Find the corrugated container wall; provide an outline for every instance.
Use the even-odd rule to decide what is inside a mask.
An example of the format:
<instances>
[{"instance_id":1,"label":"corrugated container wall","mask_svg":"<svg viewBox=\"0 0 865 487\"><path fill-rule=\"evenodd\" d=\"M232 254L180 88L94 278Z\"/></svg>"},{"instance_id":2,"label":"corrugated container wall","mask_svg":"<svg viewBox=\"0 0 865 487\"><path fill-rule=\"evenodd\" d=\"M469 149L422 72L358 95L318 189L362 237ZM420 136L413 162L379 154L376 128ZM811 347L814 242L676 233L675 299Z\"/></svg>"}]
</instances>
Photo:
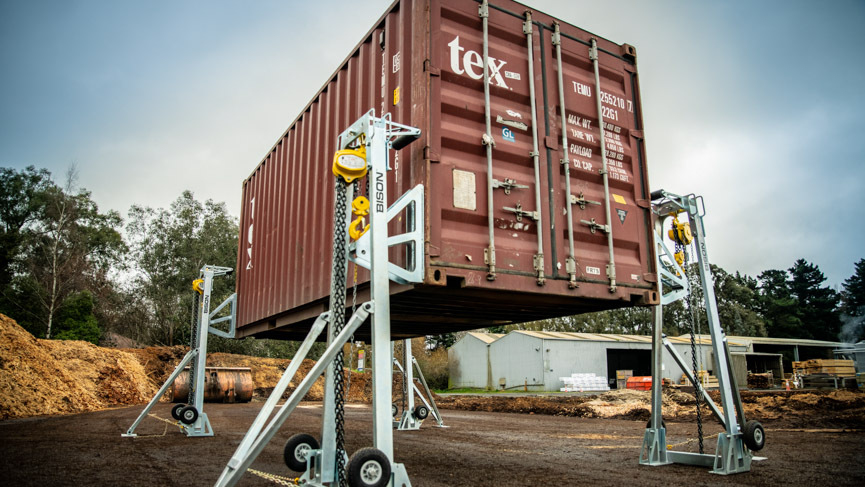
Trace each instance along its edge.
<instances>
[{"instance_id":1,"label":"corrugated container wall","mask_svg":"<svg viewBox=\"0 0 865 487\"><path fill-rule=\"evenodd\" d=\"M422 129L422 138L401 151L391 151L389 190L393 200L417 184L425 186L425 281L414 286L392 284L392 322L394 337L416 336L657 302L649 192L634 47L614 43L535 11L531 15L531 66L525 26L527 7L509 0L496 0L489 5L489 87L493 145L492 177L496 182L492 193L495 279L490 281L484 251L490 246L487 197L488 179L486 151L482 21L478 3L470 0L402 0L395 2L296 119L244 183L237 282L239 335L296 339L328 304L332 244L333 176L330 168L338 134L369 109L392 115L394 121ZM609 258L597 96L601 98L605 129L616 283L612 292L607 272ZM351 266L348 279L349 301L356 282L359 302L368 298L368 273L361 268L356 277ZM559 85L554 29L559 23L564 81ZM597 89L589 45L597 39L601 91ZM568 217L572 222L575 269L569 274ZM537 143L538 179L532 154ZM566 116L561 119L560 96L564 98ZM529 79L534 78L534 113ZM561 160L569 164L570 182ZM563 129L568 142L563 148Z\"/></svg>"}]
</instances>

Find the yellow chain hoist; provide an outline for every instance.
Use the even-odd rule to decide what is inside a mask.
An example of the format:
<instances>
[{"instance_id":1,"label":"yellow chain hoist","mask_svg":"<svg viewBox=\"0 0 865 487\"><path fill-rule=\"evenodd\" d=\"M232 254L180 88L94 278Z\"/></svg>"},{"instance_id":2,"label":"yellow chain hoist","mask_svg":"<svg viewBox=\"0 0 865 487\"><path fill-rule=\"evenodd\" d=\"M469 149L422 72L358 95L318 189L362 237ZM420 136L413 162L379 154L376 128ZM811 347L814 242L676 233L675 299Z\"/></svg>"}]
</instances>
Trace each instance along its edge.
<instances>
[{"instance_id":1,"label":"yellow chain hoist","mask_svg":"<svg viewBox=\"0 0 865 487\"><path fill-rule=\"evenodd\" d=\"M693 242L693 236L689 222L680 222L678 219L678 213L672 213L671 215L673 218L672 227L668 232L668 236L675 244L675 251L674 258L681 268L684 266L685 258L685 247L689 245Z\"/></svg>"},{"instance_id":2,"label":"yellow chain hoist","mask_svg":"<svg viewBox=\"0 0 865 487\"><path fill-rule=\"evenodd\" d=\"M332 171L335 176L342 177L347 183L351 183L355 180L363 177L368 173L368 168L365 144L356 149L346 149L340 150L335 153L332 167Z\"/></svg>"},{"instance_id":3,"label":"yellow chain hoist","mask_svg":"<svg viewBox=\"0 0 865 487\"><path fill-rule=\"evenodd\" d=\"M193 281L192 286L193 290L199 293L199 294L203 294L204 289L203 288L204 280L202 279L197 279Z\"/></svg>"}]
</instances>

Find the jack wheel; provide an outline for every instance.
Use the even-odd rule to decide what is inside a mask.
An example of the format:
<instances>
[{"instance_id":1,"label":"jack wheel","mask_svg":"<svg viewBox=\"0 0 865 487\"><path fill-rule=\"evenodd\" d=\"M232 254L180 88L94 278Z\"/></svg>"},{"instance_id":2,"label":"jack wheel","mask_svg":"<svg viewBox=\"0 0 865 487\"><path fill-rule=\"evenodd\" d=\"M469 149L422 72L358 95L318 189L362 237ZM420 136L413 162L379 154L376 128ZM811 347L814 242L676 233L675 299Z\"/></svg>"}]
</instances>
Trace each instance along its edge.
<instances>
[{"instance_id":1,"label":"jack wheel","mask_svg":"<svg viewBox=\"0 0 865 487\"><path fill-rule=\"evenodd\" d=\"M746 446L753 451L759 451L765 446L765 430L759 422L755 420L751 420L746 422L743 434L743 439Z\"/></svg>"},{"instance_id":2,"label":"jack wheel","mask_svg":"<svg viewBox=\"0 0 865 487\"><path fill-rule=\"evenodd\" d=\"M186 405L181 403L174 405L171 409L171 415L174 419L179 421L181 419L180 412Z\"/></svg>"},{"instance_id":3,"label":"jack wheel","mask_svg":"<svg viewBox=\"0 0 865 487\"><path fill-rule=\"evenodd\" d=\"M398 413L398 408L396 404L392 404L392 417L396 417Z\"/></svg>"},{"instance_id":4,"label":"jack wheel","mask_svg":"<svg viewBox=\"0 0 865 487\"><path fill-rule=\"evenodd\" d=\"M194 406L187 406L180 409L179 412L180 417L179 420L183 423L187 425L192 425L197 420L199 416L198 412Z\"/></svg>"},{"instance_id":5,"label":"jack wheel","mask_svg":"<svg viewBox=\"0 0 865 487\"><path fill-rule=\"evenodd\" d=\"M423 420L427 418L429 414L429 410L426 406L422 405L420 405L415 408L414 413L415 418L419 420Z\"/></svg>"},{"instance_id":6,"label":"jack wheel","mask_svg":"<svg viewBox=\"0 0 865 487\"><path fill-rule=\"evenodd\" d=\"M390 482L391 476L391 466L386 454L375 448L368 447L358 450L351 458L348 465L348 481L350 487L384 487Z\"/></svg>"},{"instance_id":7,"label":"jack wheel","mask_svg":"<svg viewBox=\"0 0 865 487\"><path fill-rule=\"evenodd\" d=\"M298 472L303 472L307 470L307 458L312 450L318 450L320 447L318 442L313 436L306 434L296 434L289 438L284 447L284 461L286 465L290 470Z\"/></svg>"}]
</instances>

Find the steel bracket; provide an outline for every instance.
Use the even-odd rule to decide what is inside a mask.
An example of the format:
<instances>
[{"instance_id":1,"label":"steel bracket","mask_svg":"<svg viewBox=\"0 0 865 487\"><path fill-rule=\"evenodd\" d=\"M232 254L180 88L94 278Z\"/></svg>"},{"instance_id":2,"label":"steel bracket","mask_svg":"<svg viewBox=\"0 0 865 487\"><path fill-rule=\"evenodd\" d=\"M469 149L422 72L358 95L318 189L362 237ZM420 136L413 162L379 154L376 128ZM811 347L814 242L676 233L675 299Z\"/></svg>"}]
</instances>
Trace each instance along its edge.
<instances>
[{"instance_id":1,"label":"steel bracket","mask_svg":"<svg viewBox=\"0 0 865 487\"><path fill-rule=\"evenodd\" d=\"M496 179L492 180L494 190L499 188L503 189L505 194L509 195L512 189L526 189L530 187L527 185L517 184L516 180L505 178L503 182Z\"/></svg>"},{"instance_id":2,"label":"steel bracket","mask_svg":"<svg viewBox=\"0 0 865 487\"><path fill-rule=\"evenodd\" d=\"M516 216L516 221L522 221L523 216L526 216L536 221L539 220L540 216L538 211L531 211L523 210L519 201L515 207L504 207L501 209L514 213Z\"/></svg>"},{"instance_id":3,"label":"steel bracket","mask_svg":"<svg viewBox=\"0 0 865 487\"><path fill-rule=\"evenodd\" d=\"M402 284L423 282L424 261L423 249L424 235L424 185L419 184L404 194L387 209L387 221L391 221L406 211L406 225L407 229L405 233L387 236L387 246L406 245L408 254L407 264L405 268L388 261L388 276L390 280ZM349 246L349 260L366 269L370 269L371 263L370 235L368 231L358 240Z\"/></svg>"},{"instance_id":4,"label":"steel bracket","mask_svg":"<svg viewBox=\"0 0 865 487\"><path fill-rule=\"evenodd\" d=\"M601 202L597 201L587 200L584 198L584 194L581 192L578 197L574 195L571 195L571 199L570 203L573 205L579 205L580 209L585 210L587 204L600 206Z\"/></svg>"}]
</instances>

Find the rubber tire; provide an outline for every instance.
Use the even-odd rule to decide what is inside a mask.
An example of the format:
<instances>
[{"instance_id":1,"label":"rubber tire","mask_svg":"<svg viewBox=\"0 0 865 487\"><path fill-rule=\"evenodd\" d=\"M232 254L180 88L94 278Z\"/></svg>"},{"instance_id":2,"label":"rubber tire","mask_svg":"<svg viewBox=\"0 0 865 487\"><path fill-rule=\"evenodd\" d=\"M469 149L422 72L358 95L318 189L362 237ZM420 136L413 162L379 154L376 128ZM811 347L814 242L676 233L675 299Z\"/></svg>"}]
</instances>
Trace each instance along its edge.
<instances>
[{"instance_id":1,"label":"rubber tire","mask_svg":"<svg viewBox=\"0 0 865 487\"><path fill-rule=\"evenodd\" d=\"M661 424L662 428L666 429L667 428L666 425L665 420L662 418ZM646 428L649 429L651 428L651 420L652 419L648 420L646 424Z\"/></svg>"},{"instance_id":2,"label":"rubber tire","mask_svg":"<svg viewBox=\"0 0 865 487\"><path fill-rule=\"evenodd\" d=\"M387 486L391 478L391 465L386 455L376 448L368 447L356 451L349 461L348 468L348 482L350 487L382 487ZM378 475L372 477L369 475L377 471Z\"/></svg>"},{"instance_id":3,"label":"rubber tire","mask_svg":"<svg viewBox=\"0 0 865 487\"><path fill-rule=\"evenodd\" d=\"M396 404L392 404L392 417L396 417L398 414L399 410Z\"/></svg>"},{"instance_id":4,"label":"rubber tire","mask_svg":"<svg viewBox=\"0 0 865 487\"><path fill-rule=\"evenodd\" d=\"M308 454L309 450L316 450L320 449L319 443L312 435L300 433L302 434L296 434L289 438L285 444L284 449L284 460L285 464L290 470L298 472L305 472L307 469L307 458L305 454L302 459L298 457L301 452L297 451L300 449Z\"/></svg>"},{"instance_id":5,"label":"rubber tire","mask_svg":"<svg viewBox=\"0 0 865 487\"><path fill-rule=\"evenodd\" d=\"M186 407L186 405L182 403L181 403L174 405L171 409L171 417L178 421L181 419L180 412L182 409Z\"/></svg>"},{"instance_id":6,"label":"rubber tire","mask_svg":"<svg viewBox=\"0 0 865 487\"><path fill-rule=\"evenodd\" d=\"M187 425L191 425L195 423L199 416L197 409L193 406L187 406L179 410L180 417L179 420L183 423Z\"/></svg>"},{"instance_id":7,"label":"rubber tire","mask_svg":"<svg viewBox=\"0 0 865 487\"><path fill-rule=\"evenodd\" d=\"M423 420L427 418L429 414L429 409L424 405L419 405L415 408L414 413L414 417L419 420Z\"/></svg>"},{"instance_id":8,"label":"rubber tire","mask_svg":"<svg viewBox=\"0 0 865 487\"><path fill-rule=\"evenodd\" d=\"M760 451L765 445L765 431L762 425L757 420L751 420L746 422L743 434L743 441L748 448L753 451Z\"/></svg>"}]
</instances>

